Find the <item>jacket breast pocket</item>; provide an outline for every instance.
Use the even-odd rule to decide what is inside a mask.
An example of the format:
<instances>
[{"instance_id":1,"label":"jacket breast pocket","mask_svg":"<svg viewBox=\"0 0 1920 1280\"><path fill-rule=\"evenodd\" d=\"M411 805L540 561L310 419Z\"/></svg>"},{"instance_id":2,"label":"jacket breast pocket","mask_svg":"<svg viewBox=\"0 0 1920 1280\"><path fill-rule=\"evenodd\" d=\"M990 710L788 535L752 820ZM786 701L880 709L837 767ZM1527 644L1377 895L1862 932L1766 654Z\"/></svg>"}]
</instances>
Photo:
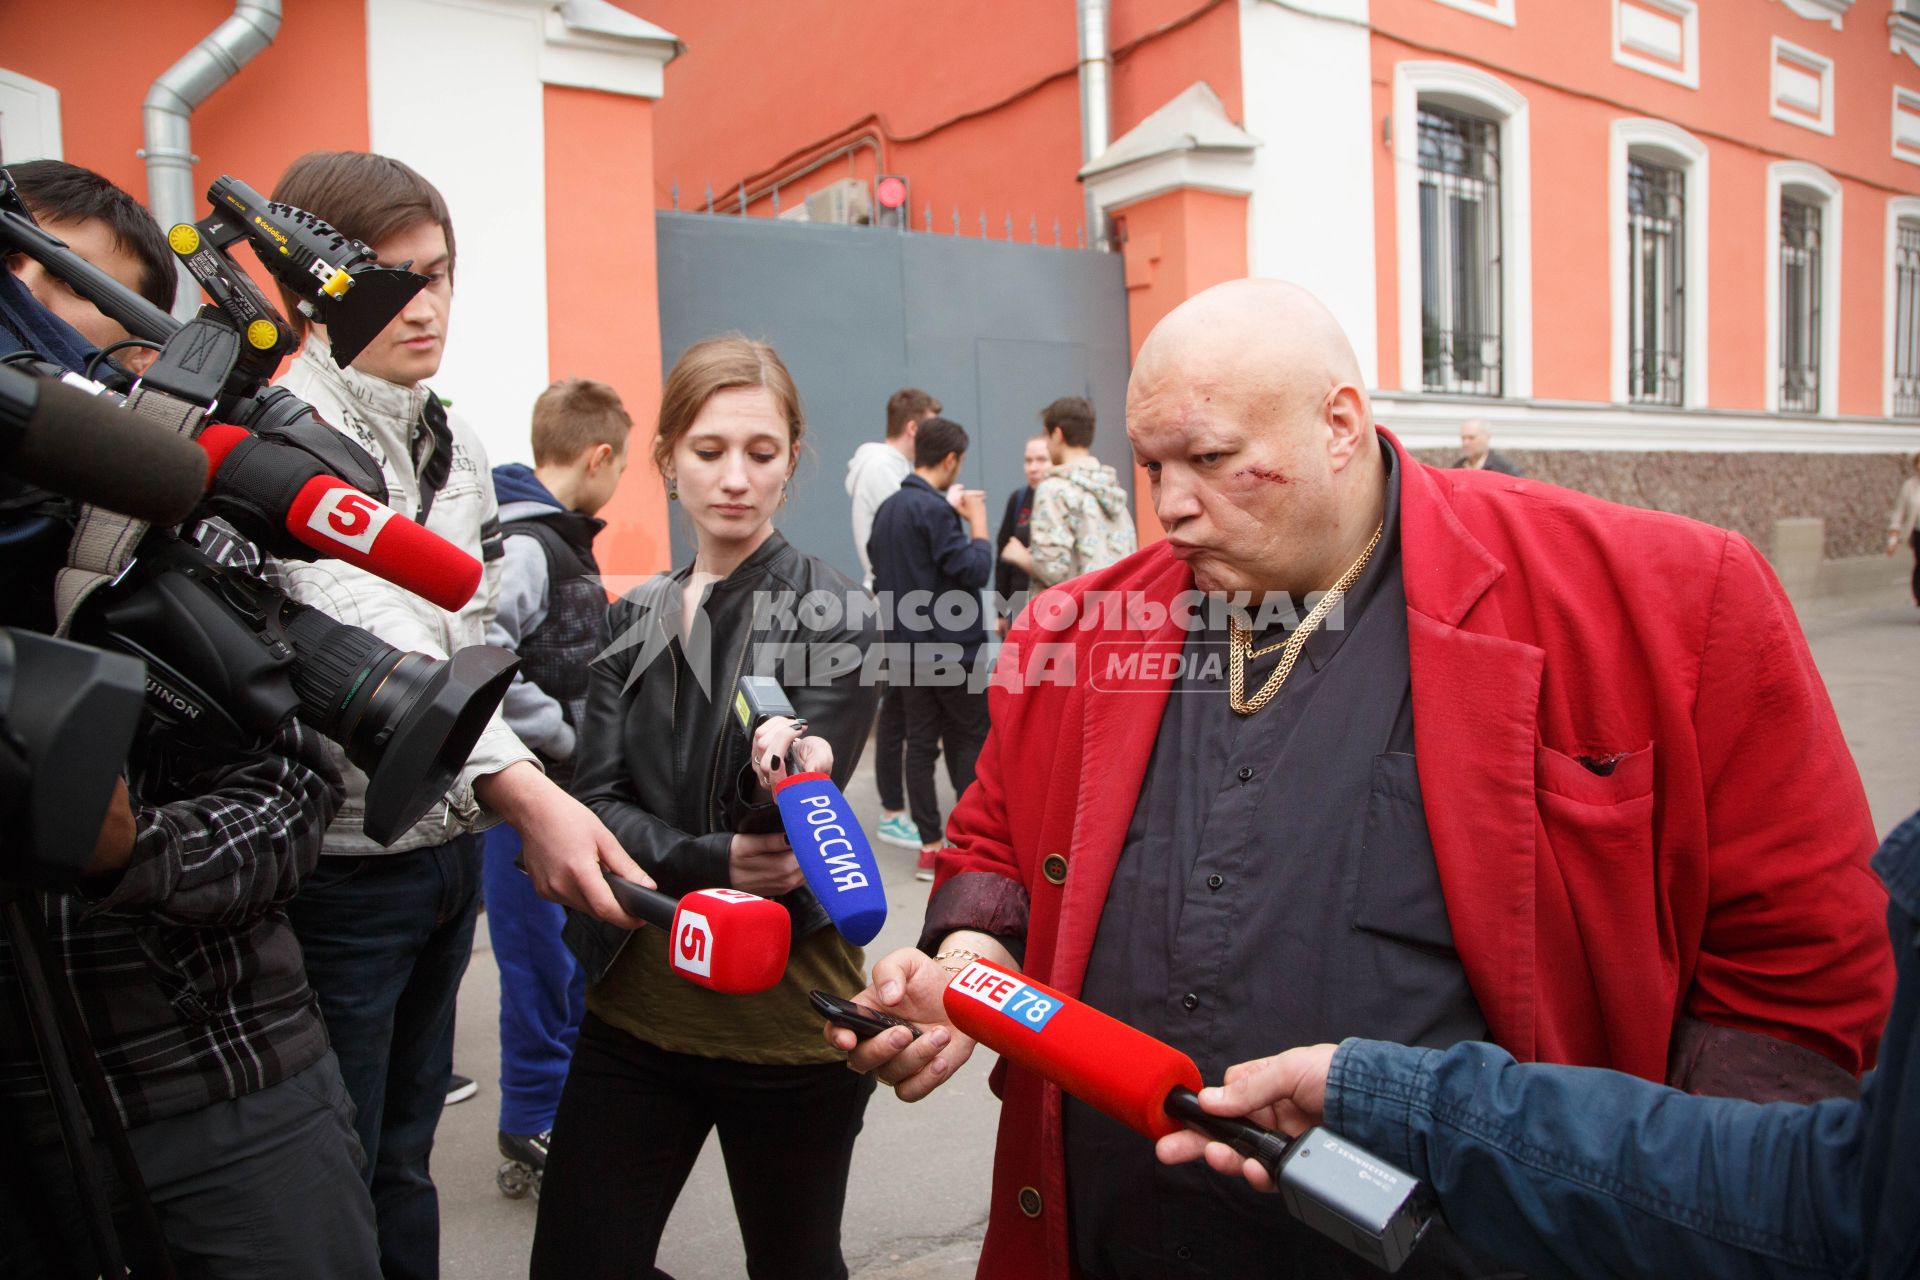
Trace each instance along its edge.
<instances>
[{"instance_id":1,"label":"jacket breast pocket","mask_svg":"<svg viewBox=\"0 0 1920 1280\"><path fill-rule=\"evenodd\" d=\"M1654 760L1651 742L1633 751L1581 750L1569 753L1541 744L1536 744L1536 793L1539 813L1551 846L1561 854L1574 853L1610 864L1637 859L1650 861L1653 839Z\"/></svg>"}]
</instances>

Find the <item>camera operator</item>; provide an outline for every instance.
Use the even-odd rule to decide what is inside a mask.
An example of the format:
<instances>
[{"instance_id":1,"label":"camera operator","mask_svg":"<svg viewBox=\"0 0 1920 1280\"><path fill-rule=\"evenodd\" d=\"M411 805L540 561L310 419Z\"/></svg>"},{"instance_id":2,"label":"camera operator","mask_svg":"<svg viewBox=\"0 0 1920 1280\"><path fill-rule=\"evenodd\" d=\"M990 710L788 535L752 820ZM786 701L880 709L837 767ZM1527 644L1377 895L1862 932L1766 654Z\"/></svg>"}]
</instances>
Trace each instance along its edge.
<instances>
[{"instance_id":1,"label":"camera operator","mask_svg":"<svg viewBox=\"0 0 1920 1280\"><path fill-rule=\"evenodd\" d=\"M149 213L129 194L90 170L63 161L43 159L7 166L18 193L41 228L65 241L74 252L162 310L172 308L178 280L174 258ZM67 323L95 347L103 350L130 339L127 331L24 252L7 255L6 266L42 306ZM130 346L114 352L113 358L132 373L142 373L156 354L150 347Z\"/></svg>"},{"instance_id":2,"label":"camera operator","mask_svg":"<svg viewBox=\"0 0 1920 1280\"><path fill-rule=\"evenodd\" d=\"M294 722L266 750L245 758L201 758L163 736L138 738L84 878L71 890L38 895L53 948L75 998L172 1256L194 1275L326 1277L369 1274L377 1266L372 1207L361 1180L350 1103L285 909L301 878L317 862L322 834L342 801L341 782L316 733ZM54 1113L30 1042L15 955L0 942L0 1083L10 1158L0 1165L0 1274L25 1277L98 1273L83 1243L77 1190L61 1164ZM99 176L73 166L21 165L12 173L59 178L26 194L65 193L40 205L76 251L117 276L115 263L91 258L105 244L138 262L171 264L162 235L137 204ZM9 586L0 602L6 622L49 629L46 603L71 525L72 505L16 487L0 518ZM0 355L26 348L79 371L108 333L78 311L93 309L55 281L45 291L87 327L79 331L36 301L19 272L0 273ZM251 572L263 567L250 544L223 536L216 540L229 563ZM60 210L114 210L76 220Z\"/></svg>"},{"instance_id":3,"label":"camera operator","mask_svg":"<svg viewBox=\"0 0 1920 1280\"><path fill-rule=\"evenodd\" d=\"M327 835L319 870L304 883L291 913L358 1112L357 1127L366 1151L386 1277L438 1275L438 1205L428 1160L451 1073L455 998L471 952L482 866L481 829L496 815L517 830L541 893L630 928L639 924L619 911L601 875L602 867L651 885L599 819L554 784L496 713L447 798L386 849L363 832L365 777L342 760L348 797ZM288 567L293 596L400 647L439 656L482 641L497 595L499 531L488 463L478 437L423 385L441 366L452 296L455 244L450 216L441 194L414 170L392 159L365 153L312 153L293 162L271 197L307 211L371 248L384 266L408 264L431 281L344 369L332 360L325 326L315 323L280 383L381 463L393 505L488 564L485 582L466 608L451 613L339 560ZM289 295L289 318L302 323Z\"/></svg>"}]
</instances>

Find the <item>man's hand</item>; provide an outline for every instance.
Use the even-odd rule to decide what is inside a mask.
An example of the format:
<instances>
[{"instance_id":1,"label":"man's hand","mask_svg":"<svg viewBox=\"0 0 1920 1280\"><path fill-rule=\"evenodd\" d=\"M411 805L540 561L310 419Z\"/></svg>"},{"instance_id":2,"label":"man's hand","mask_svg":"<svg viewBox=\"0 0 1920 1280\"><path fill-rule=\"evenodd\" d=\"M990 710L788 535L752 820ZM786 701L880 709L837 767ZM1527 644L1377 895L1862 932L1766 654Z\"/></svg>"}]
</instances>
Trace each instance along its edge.
<instances>
[{"instance_id":1,"label":"man's hand","mask_svg":"<svg viewBox=\"0 0 1920 1280\"><path fill-rule=\"evenodd\" d=\"M773 899L791 891L803 883L804 877L784 832L752 835L734 834L729 849L730 880L732 889Z\"/></svg>"},{"instance_id":2,"label":"man's hand","mask_svg":"<svg viewBox=\"0 0 1920 1280\"><path fill-rule=\"evenodd\" d=\"M1023 572L1031 574L1033 561L1030 550L1019 538L1010 538L999 557L1002 561L1011 565Z\"/></svg>"},{"instance_id":3,"label":"man's hand","mask_svg":"<svg viewBox=\"0 0 1920 1280\"><path fill-rule=\"evenodd\" d=\"M1202 1108L1213 1115L1243 1117L1265 1128L1295 1135L1322 1121L1329 1064L1338 1047L1331 1043L1287 1050L1277 1056L1236 1064L1227 1069L1224 1086L1202 1089L1198 1095ZM1193 1130L1182 1130L1157 1140L1156 1155L1163 1164L1180 1164L1204 1155L1211 1168L1227 1176L1242 1175L1256 1190L1271 1191L1275 1186L1262 1165Z\"/></svg>"},{"instance_id":4,"label":"man's hand","mask_svg":"<svg viewBox=\"0 0 1920 1280\"><path fill-rule=\"evenodd\" d=\"M987 537L987 521L984 490L964 489L957 508L962 516L969 524L972 537L983 539Z\"/></svg>"},{"instance_id":5,"label":"man's hand","mask_svg":"<svg viewBox=\"0 0 1920 1280\"><path fill-rule=\"evenodd\" d=\"M823 1036L831 1047L848 1053L848 1068L863 1074L872 1074L908 1103L926 1097L969 1059L976 1041L953 1028L945 1013L943 993L953 974L916 948L905 948L889 954L874 965L872 983L853 998L857 1002L918 1024L925 1032L916 1040L904 1029L896 1028L862 1042L849 1030L827 1023L823 1025ZM963 948L1016 972L1020 966L1002 944L991 935L961 930L948 934L939 947L943 955L951 948Z\"/></svg>"},{"instance_id":6,"label":"man's hand","mask_svg":"<svg viewBox=\"0 0 1920 1280\"><path fill-rule=\"evenodd\" d=\"M81 873L86 877L112 875L124 870L130 859L136 835L136 828L126 781L117 779L105 813L92 855Z\"/></svg>"},{"instance_id":7,"label":"man's hand","mask_svg":"<svg viewBox=\"0 0 1920 1280\"><path fill-rule=\"evenodd\" d=\"M652 888L658 886L628 855L597 816L565 792L529 761L522 760L475 782L476 798L520 833L523 847L522 859L537 892L545 897L628 929L640 928L644 923L621 910L604 880L603 870Z\"/></svg>"},{"instance_id":8,"label":"man's hand","mask_svg":"<svg viewBox=\"0 0 1920 1280\"><path fill-rule=\"evenodd\" d=\"M872 983L853 997L854 1001L918 1024L924 1032L917 1040L904 1028L895 1028L862 1042L851 1031L827 1022L823 1032L828 1045L848 1054L848 1068L863 1074L872 1074L905 1101L917 1101L931 1093L968 1059L976 1042L955 1030L947 1020L941 996L952 975L918 949L904 948L888 954L874 965Z\"/></svg>"}]
</instances>

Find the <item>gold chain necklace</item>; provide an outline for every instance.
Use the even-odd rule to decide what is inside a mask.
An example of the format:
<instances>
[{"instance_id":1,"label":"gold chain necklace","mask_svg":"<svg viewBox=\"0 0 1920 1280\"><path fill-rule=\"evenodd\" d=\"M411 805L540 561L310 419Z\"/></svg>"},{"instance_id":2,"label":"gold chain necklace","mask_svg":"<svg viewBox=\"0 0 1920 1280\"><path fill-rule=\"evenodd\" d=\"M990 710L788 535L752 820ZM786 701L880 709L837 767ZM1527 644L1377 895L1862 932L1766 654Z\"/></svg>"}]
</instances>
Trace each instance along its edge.
<instances>
[{"instance_id":1,"label":"gold chain necklace","mask_svg":"<svg viewBox=\"0 0 1920 1280\"><path fill-rule=\"evenodd\" d=\"M1256 650L1252 646L1252 632L1235 617L1229 617L1230 649L1229 691L1231 708L1240 715L1251 715L1266 705L1278 692L1290 674L1306 641L1361 574L1383 534L1383 521L1376 529L1362 553L1330 590L1323 595L1308 615L1286 639ZM1246 662L1272 653L1277 649L1285 649L1278 666L1259 691L1249 700L1244 697Z\"/></svg>"}]
</instances>

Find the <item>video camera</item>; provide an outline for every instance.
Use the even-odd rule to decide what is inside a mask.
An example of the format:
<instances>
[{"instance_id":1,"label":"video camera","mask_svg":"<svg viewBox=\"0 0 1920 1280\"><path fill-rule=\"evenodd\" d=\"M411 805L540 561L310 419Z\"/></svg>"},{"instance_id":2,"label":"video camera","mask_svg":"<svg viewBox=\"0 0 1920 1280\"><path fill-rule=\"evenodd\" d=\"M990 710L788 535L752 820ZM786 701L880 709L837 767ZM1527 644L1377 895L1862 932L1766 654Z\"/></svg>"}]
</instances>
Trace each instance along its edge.
<instances>
[{"instance_id":1,"label":"video camera","mask_svg":"<svg viewBox=\"0 0 1920 1280\"><path fill-rule=\"evenodd\" d=\"M73 636L114 652L84 684L125 694L131 671L117 653L145 664L137 685L148 718L184 742L214 750L257 751L294 715L339 743L369 778L366 833L383 844L396 839L443 796L505 692L519 662L505 650L473 645L444 660L402 650L294 601L269 583L224 565L177 531L152 529L110 582L93 591L72 621ZM311 559L314 539L293 534L289 506L302 486L337 478L382 504L388 494L377 463L298 398L266 383L298 338L228 252L244 239L310 317L328 325L337 362L349 363L426 282L425 276L377 265L370 250L305 211L263 200L245 184L224 176L209 189L210 216L172 229L169 242L213 301L184 326L91 265L35 224L5 170L0 168L0 252L23 251L137 336L160 345L162 352L128 394L158 395L251 431L253 437L223 451L198 514L219 516L272 555ZM22 696L16 679L0 749L0 792L8 813L53 813L69 783L43 769L7 768L6 750L22 761L65 759L78 713ZM97 759L117 772L128 742L100 737L91 744ZM125 460L105 448L83 461L88 468L110 469ZM118 406L119 390L86 383L99 406ZM16 651L38 659L47 640L19 636ZM105 802L77 807L97 825ZM78 871L62 856L39 872ZM161 430L126 414L127 431ZM40 363L29 370L48 378L68 372ZM24 423L58 432L60 423Z\"/></svg>"}]
</instances>

